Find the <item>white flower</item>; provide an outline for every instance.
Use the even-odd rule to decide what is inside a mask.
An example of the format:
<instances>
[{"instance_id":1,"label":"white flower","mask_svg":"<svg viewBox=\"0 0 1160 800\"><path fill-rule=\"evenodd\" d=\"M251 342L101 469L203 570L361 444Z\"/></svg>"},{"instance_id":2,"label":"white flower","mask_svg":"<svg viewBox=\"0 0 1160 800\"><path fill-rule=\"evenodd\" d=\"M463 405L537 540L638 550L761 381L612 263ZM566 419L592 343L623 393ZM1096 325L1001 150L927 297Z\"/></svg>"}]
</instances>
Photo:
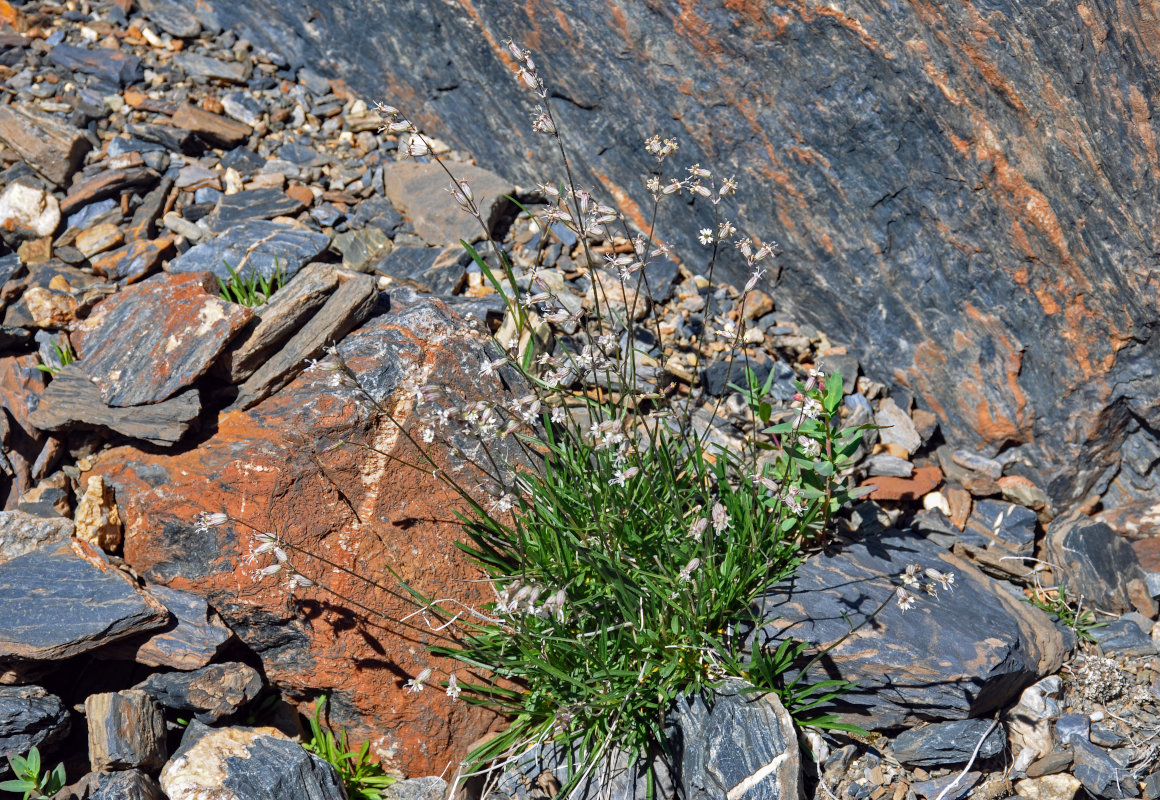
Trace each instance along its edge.
<instances>
[{"instance_id":1,"label":"white flower","mask_svg":"<svg viewBox=\"0 0 1160 800\"><path fill-rule=\"evenodd\" d=\"M705 530L708 526L709 519L702 517L700 517L694 521L690 527L689 534L696 542L700 543Z\"/></svg>"},{"instance_id":2,"label":"white flower","mask_svg":"<svg viewBox=\"0 0 1160 800\"><path fill-rule=\"evenodd\" d=\"M195 524L196 530L200 533L206 533L209 528L220 526L229 520L228 514L218 512L212 513L206 512L202 512L196 518Z\"/></svg>"},{"instance_id":3,"label":"white flower","mask_svg":"<svg viewBox=\"0 0 1160 800\"><path fill-rule=\"evenodd\" d=\"M814 459L820 454L821 446L817 440L807 436L799 436L797 442L803 454L808 458Z\"/></svg>"},{"instance_id":4,"label":"white flower","mask_svg":"<svg viewBox=\"0 0 1160 800\"><path fill-rule=\"evenodd\" d=\"M433 442L435 437L435 431L430 427L425 427L422 432L422 442L429 444Z\"/></svg>"},{"instance_id":5,"label":"white flower","mask_svg":"<svg viewBox=\"0 0 1160 800\"><path fill-rule=\"evenodd\" d=\"M299 588L303 588L315 585L313 581L297 572L293 572L284 587L292 593Z\"/></svg>"},{"instance_id":6,"label":"white flower","mask_svg":"<svg viewBox=\"0 0 1160 800\"><path fill-rule=\"evenodd\" d=\"M713 242L713 231L708 228L704 228L699 231L698 239L700 243L705 246L711 245Z\"/></svg>"},{"instance_id":7,"label":"white flower","mask_svg":"<svg viewBox=\"0 0 1160 800\"><path fill-rule=\"evenodd\" d=\"M685 567L680 570L678 577L679 582L683 583L689 581L693 572L699 567L701 562L699 558L695 557L687 563Z\"/></svg>"},{"instance_id":8,"label":"white flower","mask_svg":"<svg viewBox=\"0 0 1160 800\"><path fill-rule=\"evenodd\" d=\"M446 694L454 701L460 697L461 690L455 673L450 673L448 681L448 685L446 689Z\"/></svg>"},{"instance_id":9,"label":"white flower","mask_svg":"<svg viewBox=\"0 0 1160 800\"><path fill-rule=\"evenodd\" d=\"M639 471L639 467L631 467L626 470L618 470L614 473L614 477L609 481L609 485L613 485L624 486L626 481L635 476Z\"/></svg>"},{"instance_id":10,"label":"white flower","mask_svg":"<svg viewBox=\"0 0 1160 800\"><path fill-rule=\"evenodd\" d=\"M413 157L420 157L429 154L431 151L423 137L416 133L412 133L408 141L406 153Z\"/></svg>"},{"instance_id":11,"label":"white flower","mask_svg":"<svg viewBox=\"0 0 1160 800\"><path fill-rule=\"evenodd\" d=\"M927 576L941 585L944 590L950 591L955 581L954 572L943 573L936 569L929 568L923 571Z\"/></svg>"},{"instance_id":12,"label":"white flower","mask_svg":"<svg viewBox=\"0 0 1160 800\"><path fill-rule=\"evenodd\" d=\"M896 591L898 606L904 611L909 610L915 603L915 597L905 589L900 587Z\"/></svg>"},{"instance_id":13,"label":"white flower","mask_svg":"<svg viewBox=\"0 0 1160 800\"><path fill-rule=\"evenodd\" d=\"M567 412L564 406L556 406L551 411L550 418L553 424L564 424L567 417Z\"/></svg>"},{"instance_id":14,"label":"white flower","mask_svg":"<svg viewBox=\"0 0 1160 800\"><path fill-rule=\"evenodd\" d=\"M414 678L409 680L405 683L404 688L407 693L417 693L425 688L424 684L430 677L432 673L432 668L425 668Z\"/></svg>"},{"instance_id":15,"label":"white flower","mask_svg":"<svg viewBox=\"0 0 1160 800\"><path fill-rule=\"evenodd\" d=\"M724 506L718 502L715 502L712 511L712 520L715 533L720 534L728 527L731 521L730 516Z\"/></svg>"}]
</instances>

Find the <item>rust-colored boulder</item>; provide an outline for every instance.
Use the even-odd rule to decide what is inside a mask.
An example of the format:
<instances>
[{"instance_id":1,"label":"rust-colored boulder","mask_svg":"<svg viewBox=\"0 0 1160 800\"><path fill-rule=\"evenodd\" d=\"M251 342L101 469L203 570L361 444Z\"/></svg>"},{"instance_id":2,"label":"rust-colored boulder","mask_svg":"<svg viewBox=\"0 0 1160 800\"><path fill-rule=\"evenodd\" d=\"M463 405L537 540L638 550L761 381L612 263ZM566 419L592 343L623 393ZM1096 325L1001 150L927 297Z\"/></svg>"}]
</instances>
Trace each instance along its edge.
<instances>
[{"instance_id":1,"label":"rust-colored boulder","mask_svg":"<svg viewBox=\"0 0 1160 800\"><path fill-rule=\"evenodd\" d=\"M388 567L423 592L477 606L486 599L486 586L454 545L459 532L451 510L459 506L456 495L429 474L398 464L394 458L417 461L416 450L386 417L367 408L357 390L334 380L337 374L316 365L304 371L285 388L249 410L222 414L215 436L187 452L163 456L124 446L103 453L95 467L125 500L125 559L148 580L205 596L243 642L261 657L267 678L307 709L320 691L332 692L332 721L349 727L352 742L371 739L373 752L411 774L439 774L496 721L488 712L448 698L437 685L455 665L430 658L425 647L441 637L418 615L414 604L394 583ZM338 349L372 395L409 429L416 424L415 387L429 383L442 385L458 397L500 399L507 390L496 377L481 377L480 368L489 358L480 339L438 301L410 298L406 305L394 294L389 311L379 313L343 341ZM275 582L255 583L255 564L247 559L253 536L244 525L228 524L198 533L194 519L201 511L224 511L263 531L277 531L288 542L384 584L388 591L377 590L291 550L297 569L335 592L313 587L295 590L293 598ZM436 670L424 691L406 694L403 685L429 666Z\"/></svg>"}]
</instances>

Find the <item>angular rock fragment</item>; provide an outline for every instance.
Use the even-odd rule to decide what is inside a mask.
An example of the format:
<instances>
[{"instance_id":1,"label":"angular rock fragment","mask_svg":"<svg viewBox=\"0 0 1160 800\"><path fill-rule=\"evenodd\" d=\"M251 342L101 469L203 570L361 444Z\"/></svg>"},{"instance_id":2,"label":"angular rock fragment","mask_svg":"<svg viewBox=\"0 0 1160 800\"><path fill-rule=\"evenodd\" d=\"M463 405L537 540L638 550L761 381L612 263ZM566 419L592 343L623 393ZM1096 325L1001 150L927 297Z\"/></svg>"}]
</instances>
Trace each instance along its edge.
<instances>
[{"instance_id":1,"label":"angular rock fragment","mask_svg":"<svg viewBox=\"0 0 1160 800\"><path fill-rule=\"evenodd\" d=\"M292 276L305 264L317 259L329 246L327 235L291 225L265 221L249 221L229 230L209 241L194 247L169 263L166 268L169 273L210 272L222 280L229 280L230 274L227 264L246 279L255 274L269 280L279 271L286 279Z\"/></svg>"},{"instance_id":2,"label":"angular rock fragment","mask_svg":"<svg viewBox=\"0 0 1160 800\"><path fill-rule=\"evenodd\" d=\"M137 686L162 706L182 712L193 712L195 718L203 722L212 723L236 713L258 696L263 686L261 677L254 669L240 662L229 662L222 664L215 664L190 672L177 672L152 675Z\"/></svg>"},{"instance_id":3,"label":"angular rock fragment","mask_svg":"<svg viewBox=\"0 0 1160 800\"><path fill-rule=\"evenodd\" d=\"M1036 513L1022 506L988 500L980 500L975 505L967 524L966 530L979 536L986 544L995 546L1011 553L1028 556L1032 555L1034 548L1037 520Z\"/></svg>"},{"instance_id":4,"label":"angular rock fragment","mask_svg":"<svg viewBox=\"0 0 1160 800\"><path fill-rule=\"evenodd\" d=\"M0 686L0 757L11 755L24 755L32 748L53 744L66 736L70 728L70 713L60 699L38 686Z\"/></svg>"},{"instance_id":5,"label":"angular rock fragment","mask_svg":"<svg viewBox=\"0 0 1160 800\"><path fill-rule=\"evenodd\" d=\"M245 83L246 71L244 64L234 62L226 62L219 59L187 52L181 52L176 56L175 61L189 76L218 80L233 83Z\"/></svg>"},{"instance_id":6,"label":"angular rock fragment","mask_svg":"<svg viewBox=\"0 0 1160 800\"><path fill-rule=\"evenodd\" d=\"M235 147L245 142L254 130L250 126L186 103L180 107L171 120L173 126L179 129L191 132L209 144L225 148Z\"/></svg>"},{"instance_id":7,"label":"angular rock fragment","mask_svg":"<svg viewBox=\"0 0 1160 800\"><path fill-rule=\"evenodd\" d=\"M13 242L21 238L37 238L50 236L55 232L61 221L61 211L57 199L43 190L19 182L15 182L8 185L0 195L0 235Z\"/></svg>"},{"instance_id":8,"label":"angular rock fragment","mask_svg":"<svg viewBox=\"0 0 1160 800\"><path fill-rule=\"evenodd\" d=\"M1128 584L1135 579L1144 580L1144 571L1130 544L1119 537L1106 525L1096 522L1082 513L1075 512L1066 516L1057 518L1049 524L1044 545L1047 560L1059 571L1059 582L1067 585L1069 597L1082 597L1086 606L1120 614L1133 609Z\"/></svg>"},{"instance_id":9,"label":"angular rock fragment","mask_svg":"<svg viewBox=\"0 0 1160 800\"><path fill-rule=\"evenodd\" d=\"M79 167L91 144L77 129L50 116L36 113L19 106L2 106L0 110L0 138L19 154L26 163L55 185L62 187Z\"/></svg>"},{"instance_id":10,"label":"angular rock fragment","mask_svg":"<svg viewBox=\"0 0 1160 800\"><path fill-rule=\"evenodd\" d=\"M161 768L167 760L166 733L165 720L158 705L144 691L131 689L125 691L88 695L84 705L88 728L88 745L91 768L94 772L131 769L151 771Z\"/></svg>"},{"instance_id":11,"label":"angular rock fragment","mask_svg":"<svg viewBox=\"0 0 1160 800\"><path fill-rule=\"evenodd\" d=\"M60 207L63 214L68 215L91 203L111 197L119 197L121 192L131 190L138 190L155 185L160 179L160 175L152 169L143 166L129 169L103 170L89 177L76 181L71 187Z\"/></svg>"},{"instance_id":12,"label":"angular rock fragment","mask_svg":"<svg viewBox=\"0 0 1160 800\"><path fill-rule=\"evenodd\" d=\"M397 280L409 281L416 289L440 295L453 295L465 280L467 266L473 261L462 245L453 245L442 248L403 246L394 247L381 258L371 261L361 271L371 272L388 276ZM347 257L344 251L344 264Z\"/></svg>"},{"instance_id":13,"label":"angular rock fragment","mask_svg":"<svg viewBox=\"0 0 1160 800\"><path fill-rule=\"evenodd\" d=\"M346 792L340 779L332 766L272 728L245 729L237 727L215 730L194 720L190 722L180 746L161 772L160 784L168 800L202 800L207 797L240 798L247 800L345 800Z\"/></svg>"},{"instance_id":14,"label":"angular rock fragment","mask_svg":"<svg viewBox=\"0 0 1160 800\"><path fill-rule=\"evenodd\" d=\"M219 361L220 371L230 383L237 383L244 380L269 359L275 349L299 329L325 302L339 282L335 267L324 264L310 265L299 272L267 302L253 310L258 318L257 323L238 336Z\"/></svg>"},{"instance_id":15,"label":"angular rock fragment","mask_svg":"<svg viewBox=\"0 0 1160 800\"><path fill-rule=\"evenodd\" d=\"M119 550L122 542L122 523L118 511L113 487L107 484L100 475L87 477L87 487L78 502L74 517L77 537L109 553Z\"/></svg>"},{"instance_id":16,"label":"angular rock fragment","mask_svg":"<svg viewBox=\"0 0 1160 800\"><path fill-rule=\"evenodd\" d=\"M386 194L391 203L411 221L417 235L430 245L437 246L457 245L462 239L473 243L483 238L485 233L479 221L462 211L453 203L446 203L447 175L436 163L401 162L384 168ZM456 165L456 179L468 181L487 230L495 235L501 222L514 216L518 208L505 197L515 193L515 186L494 173L471 165Z\"/></svg>"},{"instance_id":17,"label":"angular rock fragment","mask_svg":"<svg viewBox=\"0 0 1160 800\"><path fill-rule=\"evenodd\" d=\"M72 520L64 517L48 518L33 515L20 510L0 511L0 562L7 561L51 545L56 545L67 542L73 536L74 526Z\"/></svg>"},{"instance_id":18,"label":"angular rock fragment","mask_svg":"<svg viewBox=\"0 0 1160 800\"><path fill-rule=\"evenodd\" d=\"M160 274L123 290L97 306L73 337L86 375L99 387L102 400L111 407L125 407L157 403L170 398L191 386L211 365L235 334L253 317L249 309L218 298L216 281L206 274L180 275Z\"/></svg>"},{"instance_id":19,"label":"angular rock fragment","mask_svg":"<svg viewBox=\"0 0 1160 800\"><path fill-rule=\"evenodd\" d=\"M84 784L87 788L89 800L165 800L159 784L149 774L136 770L123 770L110 773L91 773L87 776Z\"/></svg>"},{"instance_id":20,"label":"angular rock fragment","mask_svg":"<svg viewBox=\"0 0 1160 800\"><path fill-rule=\"evenodd\" d=\"M63 44L58 44L49 51L48 57L51 62L66 69L94 76L100 80L115 87L123 87L143 79L144 71L140 57L104 47L88 48Z\"/></svg>"},{"instance_id":21,"label":"angular rock fragment","mask_svg":"<svg viewBox=\"0 0 1160 800\"><path fill-rule=\"evenodd\" d=\"M126 640L123 646L114 646L109 650L123 654L140 664L183 670L194 670L208 665L234 635L217 614L210 608L205 600L197 595L163 586L150 586L147 592L164 604L172 616L166 627L149 635L147 639Z\"/></svg>"},{"instance_id":22,"label":"angular rock fragment","mask_svg":"<svg viewBox=\"0 0 1160 800\"><path fill-rule=\"evenodd\" d=\"M138 591L129 578L108 564L100 553L84 543L75 541L69 544L46 548L14 558L0 565L0 607L5 608L6 623L0 630L0 668L26 661L57 661L98 647L136 633L157 628L165 623L169 613L160 603Z\"/></svg>"},{"instance_id":23,"label":"angular rock fragment","mask_svg":"<svg viewBox=\"0 0 1160 800\"><path fill-rule=\"evenodd\" d=\"M119 226L112 223L102 223L77 234L75 246L85 257L90 259L94 256L121 245L124 240L124 235Z\"/></svg>"},{"instance_id":24,"label":"angular rock fragment","mask_svg":"<svg viewBox=\"0 0 1160 800\"><path fill-rule=\"evenodd\" d=\"M183 3L173 0L138 0L138 4L147 17L157 25L160 29L173 36L180 38L190 38L195 37L201 32L202 26L198 16Z\"/></svg>"},{"instance_id":25,"label":"angular rock fragment","mask_svg":"<svg viewBox=\"0 0 1160 800\"><path fill-rule=\"evenodd\" d=\"M925 721L962 719L982 715L1002 706L1024 687L1059 668L1064 655L1063 638L1044 612L1011 596L991 578L912 531L886 530L877 535L865 536L837 553L812 556L798 569L791 583L771 589L761 601L764 617L772 622L764 629L763 642L787 636L823 647L849 636L826 655L829 677L856 681L858 685L840 698L847 720L871 729L886 729ZM913 608L904 611L894 599L898 577L913 563L955 574L953 590L939 589L936 597L920 594ZM849 625L857 625L876 612L874 619L851 634Z\"/></svg>"},{"instance_id":26,"label":"angular rock fragment","mask_svg":"<svg viewBox=\"0 0 1160 800\"><path fill-rule=\"evenodd\" d=\"M379 294L375 280L369 276L354 273L347 278L314 315L279 351L263 364L242 384L231 408L246 409L273 393L290 381L304 365L305 360L319 356L326 347L341 340L343 336L368 318L375 307Z\"/></svg>"},{"instance_id":27,"label":"angular rock fragment","mask_svg":"<svg viewBox=\"0 0 1160 800\"><path fill-rule=\"evenodd\" d=\"M246 190L224 197L204 220L204 224L212 234L219 234L250 220L269 220L279 216L293 216L304 209L304 204L278 189L267 188Z\"/></svg>"},{"instance_id":28,"label":"angular rock fragment","mask_svg":"<svg viewBox=\"0 0 1160 800\"><path fill-rule=\"evenodd\" d=\"M992 721L985 719L972 719L943 722L903 731L894 741L893 746L895 757L901 764L909 766L937 766L962 764L970 760L978 742L983 741L976 757L986 759L1003 752L1005 739L1001 724L992 726Z\"/></svg>"},{"instance_id":29,"label":"angular rock fragment","mask_svg":"<svg viewBox=\"0 0 1160 800\"><path fill-rule=\"evenodd\" d=\"M1123 656L1143 658L1157 655L1157 648L1150 636L1141 630L1140 626L1130 619L1121 619L1109 623L1105 626L1091 629L1088 634L1095 640L1100 652L1106 656Z\"/></svg>"},{"instance_id":30,"label":"angular rock fragment","mask_svg":"<svg viewBox=\"0 0 1160 800\"><path fill-rule=\"evenodd\" d=\"M171 236L163 236L156 239L137 239L118 249L98 256L92 262L92 268L95 273L110 280L131 284L139 281L151 273L170 249L174 241Z\"/></svg>"},{"instance_id":31,"label":"angular rock fragment","mask_svg":"<svg viewBox=\"0 0 1160 800\"><path fill-rule=\"evenodd\" d=\"M53 379L31 419L38 428L45 431L60 432L76 429L107 429L132 439L137 439L160 446L174 445L194 428L202 409L198 389L190 389L162 402L126 408L113 407L104 403L99 388L78 365L70 364Z\"/></svg>"},{"instance_id":32,"label":"angular rock fragment","mask_svg":"<svg viewBox=\"0 0 1160 800\"><path fill-rule=\"evenodd\" d=\"M883 427L878 432L880 441L884 444L896 444L903 448L908 454L913 454L922 446L922 440L908 414L896 404L892 398L887 398L880 401L878 410L875 416L875 424Z\"/></svg>"}]
</instances>

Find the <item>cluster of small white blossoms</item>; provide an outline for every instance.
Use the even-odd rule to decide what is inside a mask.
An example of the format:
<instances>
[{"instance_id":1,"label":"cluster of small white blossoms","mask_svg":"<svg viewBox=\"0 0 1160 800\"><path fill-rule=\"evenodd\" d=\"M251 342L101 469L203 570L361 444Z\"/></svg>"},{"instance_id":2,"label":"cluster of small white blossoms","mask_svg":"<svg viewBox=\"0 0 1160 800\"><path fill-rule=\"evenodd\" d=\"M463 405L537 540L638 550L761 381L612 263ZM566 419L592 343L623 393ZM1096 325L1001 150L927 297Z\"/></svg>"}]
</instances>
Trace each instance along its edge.
<instances>
[{"instance_id":1,"label":"cluster of small white blossoms","mask_svg":"<svg viewBox=\"0 0 1160 800\"><path fill-rule=\"evenodd\" d=\"M255 582L282 574L287 578L283 586L291 593L298 589L316 585L313 581L296 570L291 562L285 545L276 533L254 532L246 560L248 564L269 557L273 558L272 563L254 569L250 575ZM203 512L197 516L195 528L200 533L206 533L211 528L220 526L231 520L228 515L220 512Z\"/></svg>"},{"instance_id":2,"label":"cluster of small white blossoms","mask_svg":"<svg viewBox=\"0 0 1160 800\"><path fill-rule=\"evenodd\" d=\"M413 678L408 680L404 685L404 692L413 694L417 693L425 689L433 674L433 668L424 668ZM458 699L461 693L461 688L455 673L451 673L448 678L448 685L444 693L454 701Z\"/></svg>"},{"instance_id":3,"label":"cluster of small white blossoms","mask_svg":"<svg viewBox=\"0 0 1160 800\"><path fill-rule=\"evenodd\" d=\"M933 568L924 568L919 564L910 564L900 576L903 586L898 587L895 592L896 600L900 608L905 611L913 607L916 601L916 596L911 590L924 592L933 597L937 597L939 587L946 591L951 591L955 580L953 572L942 572Z\"/></svg>"},{"instance_id":4,"label":"cluster of small white blossoms","mask_svg":"<svg viewBox=\"0 0 1160 800\"><path fill-rule=\"evenodd\" d=\"M563 623L566 618L565 611L567 600L566 590L561 588L550 594L541 602L540 598L550 591L542 585L534 582L526 583L517 578L508 583L498 594L495 609L497 613L513 617L522 616L531 616L542 619L555 618L557 622Z\"/></svg>"}]
</instances>

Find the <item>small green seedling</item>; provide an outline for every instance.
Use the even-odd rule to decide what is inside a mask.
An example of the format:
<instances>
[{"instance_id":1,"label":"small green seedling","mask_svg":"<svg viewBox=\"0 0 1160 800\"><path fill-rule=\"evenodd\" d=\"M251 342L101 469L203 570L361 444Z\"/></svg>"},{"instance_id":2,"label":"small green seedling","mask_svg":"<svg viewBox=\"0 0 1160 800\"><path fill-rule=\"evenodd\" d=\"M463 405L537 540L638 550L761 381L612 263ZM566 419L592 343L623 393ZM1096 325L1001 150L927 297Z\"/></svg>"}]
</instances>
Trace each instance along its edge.
<instances>
[{"instance_id":1,"label":"small green seedling","mask_svg":"<svg viewBox=\"0 0 1160 800\"><path fill-rule=\"evenodd\" d=\"M309 720L311 731L311 741L302 746L334 766L347 791L348 796L354 800L380 800L382 791L396 782L395 778L384 771L382 767L369 759L369 741L365 742L359 752L349 751L346 730L341 731L337 739L331 730L323 724L321 717L327 699L324 694L317 701L313 715Z\"/></svg>"},{"instance_id":2,"label":"small green seedling","mask_svg":"<svg viewBox=\"0 0 1160 800\"><path fill-rule=\"evenodd\" d=\"M218 277L219 287L219 296L224 300L249 307L256 307L266 302L273 293L284 286L286 278L281 266L275 258L275 272L268 278L264 277L254 268L246 278L225 261L224 263L230 275L228 281Z\"/></svg>"},{"instance_id":3,"label":"small green seedling","mask_svg":"<svg viewBox=\"0 0 1160 800\"><path fill-rule=\"evenodd\" d=\"M8 761L17 779L0 782L0 791L23 793L23 800L46 798L56 793L65 785L66 777L63 763L45 775L41 775L41 757L37 747L32 747L27 756L9 755Z\"/></svg>"},{"instance_id":4,"label":"small green seedling","mask_svg":"<svg viewBox=\"0 0 1160 800\"><path fill-rule=\"evenodd\" d=\"M51 345L56 355L57 361L59 365L49 364L40 364L35 367L39 370L54 375L58 374L66 365L76 361L76 355L73 351L70 345L66 342L63 348L54 341Z\"/></svg>"}]
</instances>

